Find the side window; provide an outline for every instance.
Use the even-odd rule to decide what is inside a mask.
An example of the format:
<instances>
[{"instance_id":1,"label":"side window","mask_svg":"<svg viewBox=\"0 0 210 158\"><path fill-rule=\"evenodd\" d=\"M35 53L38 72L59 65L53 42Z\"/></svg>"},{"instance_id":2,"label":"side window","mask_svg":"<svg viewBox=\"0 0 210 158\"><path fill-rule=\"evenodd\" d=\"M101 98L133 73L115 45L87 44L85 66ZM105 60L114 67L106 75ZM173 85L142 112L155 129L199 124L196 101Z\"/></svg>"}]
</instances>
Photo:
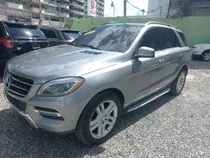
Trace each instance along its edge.
<instances>
[{"instance_id":1,"label":"side window","mask_svg":"<svg viewBox=\"0 0 210 158\"><path fill-rule=\"evenodd\" d=\"M143 36L140 42L139 48L144 46L147 47L155 49L155 51L161 50L161 46L159 32L159 28L153 28L149 30L143 35Z\"/></svg>"},{"instance_id":2,"label":"side window","mask_svg":"<svg viewBox=\"0 0 210 158\"><path fill-rule=\"evenodd\" d=\"M178 33L183 41L186 47L188 45L185 38L184 34L182 32L178 32Z\"/></svg>"},{"instance_id":3,"label":"side window","mask_svg":"<svg viewBox=\"0 0 210 158\"><path fill-rule=\"evenodd\" d=\"M54 31L43 29L40 30L45 34L45 36L48 38L57 38L57 37Z\"/></svg>"},{"instance_id":4,"label":"side window","mask_svg":"<svg viewBox=\"0 0 210 158\"><path fill-rule=\"evenodd\" d=\"M6 37L4 36L6 35L4 30L5 30L2 23L0 23L0 38L2 37Z\"/></svg>"},{"instance_id":5,"label":"side window","mask_svg":"<svg viewBox=\"0 0 210 158\"><path fill-rule=\"evenodd\" d=\"M162 49L166 49L178 47L182 47L181 46L177 37L175 33L172 29L168 28L163 28L159 29L162 31L160 31L161 35L161 41Z\"/></svg>"}]
</instances>

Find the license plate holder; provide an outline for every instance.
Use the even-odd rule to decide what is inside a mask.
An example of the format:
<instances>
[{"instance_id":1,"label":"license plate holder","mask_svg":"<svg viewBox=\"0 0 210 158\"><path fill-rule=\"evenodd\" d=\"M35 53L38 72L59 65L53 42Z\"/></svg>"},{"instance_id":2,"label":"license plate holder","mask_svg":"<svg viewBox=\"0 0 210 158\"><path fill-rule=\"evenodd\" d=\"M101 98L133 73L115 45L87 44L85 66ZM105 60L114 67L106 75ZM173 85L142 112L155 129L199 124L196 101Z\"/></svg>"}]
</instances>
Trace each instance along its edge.
<instances>
[{"instance_id":1,"label":"license plate holder","mask_svg":"<svg viewBox=\"0 0 210 158\"><path fill-rule=\"evenodd\" d=\"M32 42L32 47L34 50L39 49L41 48L41 44L37 42L33 43Z\"/></svg>"}]
</instances>

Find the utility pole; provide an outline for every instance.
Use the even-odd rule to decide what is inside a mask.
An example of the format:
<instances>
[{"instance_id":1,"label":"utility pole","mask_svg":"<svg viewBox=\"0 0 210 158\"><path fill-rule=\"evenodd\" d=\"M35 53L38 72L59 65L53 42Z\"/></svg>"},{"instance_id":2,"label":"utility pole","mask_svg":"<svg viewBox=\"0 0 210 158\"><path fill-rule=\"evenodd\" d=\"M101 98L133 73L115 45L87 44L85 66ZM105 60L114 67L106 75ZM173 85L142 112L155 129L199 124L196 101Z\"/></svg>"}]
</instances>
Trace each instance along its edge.
<instances>
[{"instance_id":1,"label":"utility pole","mask_svg":"<svg viewBox=\"0 0 210 158\"><path fill-rule=\"evenodd\" d=\"M42 11L41 0L39 0L39 25L42 25Z\"/></svg>"},{"instance_id":2,"label":"utility pole","mask_svg":"<svg viewBox=\"0 0 210 158\"><path fill-rule=\"evenodd\" d=\"M161 18L162 14L162 6L160 6L160 13L159 17Z\"/></svg>"},{"instance_id":3,"label":"utility pole","mask_svg":"<svg viewBox=\"0 0 210 158\"><path fill-rule=\"evenodd\" d=\"M124 17L126 17L127 5L127 0L124 0Z\"/></svg>"},{"instance_id":4,"label":"utility pole","mask_svg":"<svg viewBox=\"0 0 210 158\"><path fill-rule=\"evenodd\" d=\"M115 6L113 1L112 0L111 6L113 9L113 17L115 17Z\"/></svg>"}]
</instances>

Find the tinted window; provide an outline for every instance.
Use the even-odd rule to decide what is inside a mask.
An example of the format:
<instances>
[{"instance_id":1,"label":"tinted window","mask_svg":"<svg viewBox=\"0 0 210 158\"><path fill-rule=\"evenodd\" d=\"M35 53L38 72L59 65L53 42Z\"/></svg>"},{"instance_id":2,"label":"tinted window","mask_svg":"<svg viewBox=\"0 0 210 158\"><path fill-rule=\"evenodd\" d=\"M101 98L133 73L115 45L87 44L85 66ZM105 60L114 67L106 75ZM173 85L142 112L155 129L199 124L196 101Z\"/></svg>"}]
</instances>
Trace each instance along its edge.
<instances>
[{"instance_id":1,"label":"tinted window","mask_svg":"<svg viewBox=\"0 0 210 158\"><path fill-rule=\"evenodd\" d=\"M35 26L20 25L14 24L7 24L8 30L10 34L13 38L25 38L29 39L27 38L31 39L33 38L40 39L46 39L46 38L39 28Z\"/></svg>"},{"instance_id":2,"label":"tinted window","mask_svg":"<svg viewBox=\"0 0 210 158\"><path fill-rule=\"evenodd\" d=\"M161 46L159 33L159 29L157 28L153 28L149 30L143 35L143 36L140 42L140 44L139 48L145 46L143 47L147 47L155 49L156 51L161 50Z\"/></svg>"},{"instance_id":3,"label":"tinted window","mask_svg":"<svg viewBox=\"0 0 210 158\"><path fill-rule=\"evenodd\" d=\"M120 25L102 25L91 30L85 33L74 41L73 44L78 45L87 45L92 46L99 49L103 50L112 51L124 52L129 49L129 48L137 36L142 27L140 27L133 25L122 24Z\"/></svg>"},{"instance_id":4,"label":"tinted window","mask_svg":"<svg viewBox=\"0 0 210 158\"><path fill-rule=\"evenodd\" d=\"M47 38L57 38L57 37L54 31L50 30L42 29L41 30L45 35Z\"/></svg>"},{"instance_id":5,"label":"tinted window","mask_svg":"<svg viewBox=\"0 0 210 158\"><path fill-rule=\"evenodd\" d=\"M77 32L74 32L62 31L62 33L65 39L68 40L73 40L79 37L81 35Z\"/></svg>"},{"instance_id":6,"label":"tinted window","mask_svg":"<svg viewBox=\"0 0 210 158\"><path fill-rule=\"evenodd\" d=\"M185 45L186 47L187 45L187 44L184 34L182 32L178 32L178 33L182 39Z\"/></svg>"},{"instance_id":7,"label":"tinted window","mask_svg":"<svg viewBox=\"0 0 210 158\"><path fill-rule=\"evenodd\" d=\"M180 47L181 46L174 31L172 29L166 28L160 28L161 37L161 41L162 49L167 49L176 47Z\"/></svg>"},{"instance_id":8,"label":"tinted window","mask_svg":"<svg viewBox=\"0 0 210 158\"><path fill-rule=\"evenodd\" d=\"M2 23L0 23L0 38L5 36L5 31L4 27Z\"/></svg>"}]
</instances>

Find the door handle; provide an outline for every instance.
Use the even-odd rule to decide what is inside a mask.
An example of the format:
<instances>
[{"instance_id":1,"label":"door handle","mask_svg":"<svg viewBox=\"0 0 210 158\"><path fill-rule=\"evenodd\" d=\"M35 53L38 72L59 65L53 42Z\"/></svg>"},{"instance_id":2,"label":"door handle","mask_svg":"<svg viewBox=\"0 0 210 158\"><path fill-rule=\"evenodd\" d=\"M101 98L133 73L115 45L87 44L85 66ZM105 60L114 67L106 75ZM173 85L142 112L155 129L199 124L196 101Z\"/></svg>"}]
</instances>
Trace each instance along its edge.
<instances>
[{"instance_id":1,"label":"door handle","mask_svg":"<svg viewBox=\"0 0 210 158\"><path fill-rule=\"evenodd\" d=\"M183 55L183 53L181 53L180 56L181 58Z\"/></svg>"},{"instance_id":2,"label":"door handle","mask_svg":"<svg viewBox=\"0 0 210 158\"><path fill-rule=\"evenodd\" d=\"M165 60L164 59L160 59L159 62L160 63L164 63Z\"/></svg>"}]
</instances>

